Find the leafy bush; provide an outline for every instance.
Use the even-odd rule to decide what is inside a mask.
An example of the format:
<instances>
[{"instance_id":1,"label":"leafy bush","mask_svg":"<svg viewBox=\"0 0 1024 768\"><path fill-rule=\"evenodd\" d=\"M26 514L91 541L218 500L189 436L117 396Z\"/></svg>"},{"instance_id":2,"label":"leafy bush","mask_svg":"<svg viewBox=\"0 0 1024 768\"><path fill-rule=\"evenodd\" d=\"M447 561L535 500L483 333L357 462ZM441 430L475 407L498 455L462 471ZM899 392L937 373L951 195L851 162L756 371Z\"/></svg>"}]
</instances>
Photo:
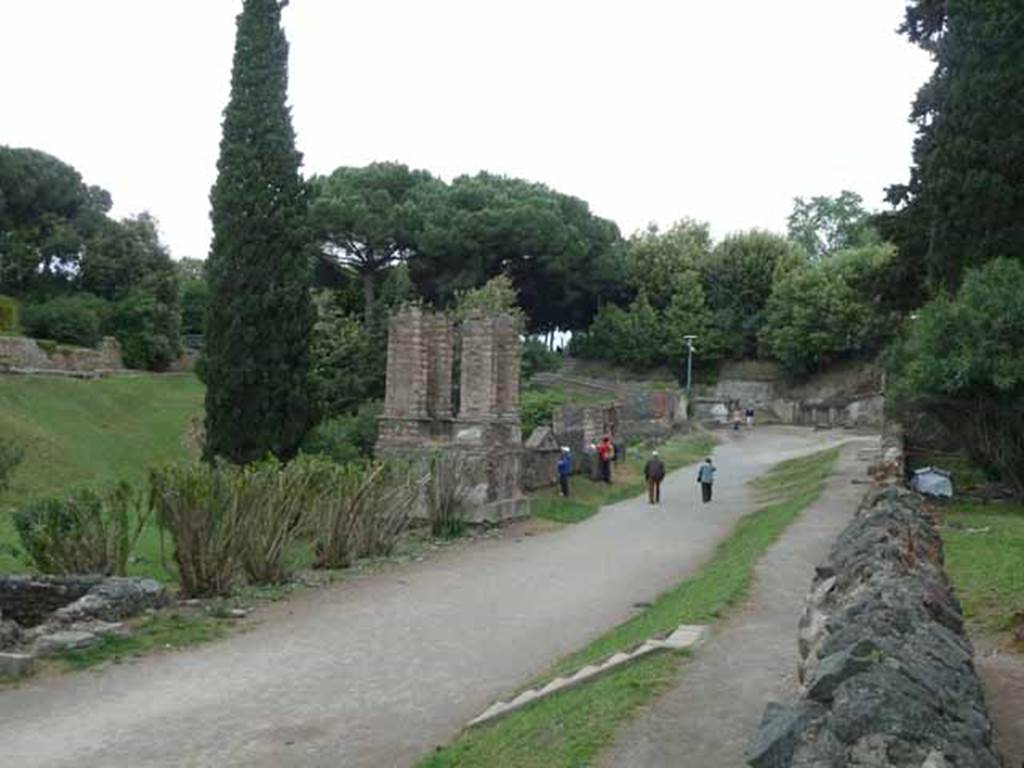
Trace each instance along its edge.
<instances>
[{"instance_id":1,"label":"leafy bush","mask_svg":"<svg viewBox=\"0 0 1024 768\"><path fill-rule=\"evenodd\" d=\"M466 511L470 501L471 489L468 480L468 467L465 458L456 453L436 453L430 458L429 473L426 483L426 502L433 536L443 538L455 538L461 535L465 526Z\"/></svg>"},{"instance_id":2,"label":"leafy bush","mask_svg":"<svg viewBox=\"0 0 1024 768\"><path fill-rule=\"evenodd\" d=\"M939 420L950 433L961 436L976 463L996 469L1003 480L1011 485L1024 497L1024 265L1014 259L998 259L968 273L955 299L941 295L921 309L905 338L888 354L889 379L887 393L897 408L921 410Z\"/></svg>"},{"instance_id":3,"label":"leafy bush","mask_svg":"<svg viewBox=\"0 0 1024 768\"><path fill-rule=\"evenodd\" d=\"M160 301L155 295L141 291L132 293L115 304L106 327L109 333L117 338L120 344L125 365L130 368L158 371L165 371L181 355L180 332L180 317L176 305Z\"/></svg>"},{"instance_id":4,"label":"leafy bush","mask_svg":"<svg viewBox=\"0 0 1024 768\"><path fill-rule=\"evenodd\" d=\"M0 492L6 490L9 486L10 479L14 471L24 458L24 452L20 445L7 438L0 438Z\"/></svg>"},{"instance_id":5,"label":"leafy bush","mask_svg":"<svg viewBox=\"0 0 1024 768\"><path fill-rule=\"evenodd\" d=\"M532 337L526 339L522 347L522 360L521 377L523 381L528 381L534 374L544 372L557 370L561 366L562 356L558 353L551 350L541 341Z\"/></svg>"},{"instance_id":6,"label":"leafy bush","mask_svg":"<svg viewBox=\"0 0 1024 768\"><path fill-rule=\"evenodd\" d=\"M363 404L355 414L337 416L322 422L311 430L304 439L301 449L304 454L322 456L340 464L371 457L376 443L378 430L377 418L383 408L380 402L369 402Z\"/></svg>"},{"instance_id":7,"label":"leafy bush","mask_svg":"<svg viewBox=\"0 0 1024 768\"><path fill-rule=\"evenodd\" d=\"M322 292L316 296L317 317L311 340L311 378L320 413L327 417L352 412L367 400L381 397L384 392L386 361L386 325L382 318L366 323L361 317L347 312L338 303L338 297L328 292Z\"/></svg>"},{"instance_id":8,"label":"leafy bush","mask_svg":"<svg viewBox=\"0 0 1024 768\"><path fill-rule=\"evenodd\" d=\"M520 404L520 415L523 434L528 437L538 426L551 426L554 410L559 406L571 402L572 398L568 394L559 391L527 390L521 393Z\"/></svg>"},{"instance_id":9,"label":"leafy bush","mask_svg":"<svg viewBox=\"0 0 1024 768\"><path fill-rule=\"evenodd\" d=\"M407 524L422 483L414 469L399 463L383 463L350 463L343 466L326 463L320 463L320 483L323 491L317 503L315 534L317 556L316 568L344 568L360 557L390 554Z\"/></svg>"},{"instance_id":10,"label":"leafy bush","mask_svg":"<svg viewBox=\"0 0 1024 768\"><path fill-rule=\"evenodd\" d=\"M125 575L129 557L148 520L149 511L143 502L142 496L125 482L103 491L79 490L65 496L39 500L15 512L14 523L24 548L36 568L45 573Z\"/></svg>"},{"instance_id":11,"label":"leafy bush","mask_svg":"<svg viewBox=\"0 0 1024 768\"><path fill-rule=\"evenodd\" d=\"M0 295L0 332L13 332L17 330L19 326L19 305L17 301L11 297Z\"/></svg>"},{"instance_id":12,"label":"leafy bush","mask_svg":"<svg viewBox=\"0 0 1024 768\"><path fill-rule=\"evenodd\" d=\"M663 361L666 353L666 340L665 327L659 312L652 307L642 291L626 311L613 304L606 304L599 310L584 340L575 348L581 356L604 360L639 370L649 368Z\"/></svg>"},{"instance_id":13,"label":"leafy bush","mask_svg":"<svg viewBox=\"0 0 1024 768\"><path fill-rule=\"evenodd\" d=\"M245 511L240 509L234 489L233 472L222 467L199 463L189 466L171 466L153 471L150 480L150 503L161 531L168 531L172 537L182 593L190 598L228 594L239 564L237 539Z\"/></svg>"},{"instance_id":14,"label":"leafy bush","mask_svg":"<svg viewBox=\"0 0 1024 768\"><path fill-rule=\"evenodd\" d=\"M33 337L82 346L95 347L100 339L103 322L109 310L109 305L103 300L87 294L59 297L42 303L26 305L23 313L22 322L25 333Z\"/></svg>"}]
</instances>

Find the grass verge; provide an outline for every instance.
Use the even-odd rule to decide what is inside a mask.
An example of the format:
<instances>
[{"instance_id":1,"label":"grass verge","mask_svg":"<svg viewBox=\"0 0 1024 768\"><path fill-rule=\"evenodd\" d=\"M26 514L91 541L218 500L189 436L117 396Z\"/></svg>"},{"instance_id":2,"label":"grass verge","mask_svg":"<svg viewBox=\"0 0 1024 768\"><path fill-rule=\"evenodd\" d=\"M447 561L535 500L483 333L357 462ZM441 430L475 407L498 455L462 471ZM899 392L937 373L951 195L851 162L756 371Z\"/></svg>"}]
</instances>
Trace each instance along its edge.
<instances>
[{"instance_id":1,"label":"grass verge","mask_svg":"<svg viewBox=\"0 0 1024 768\"><path fill-rule=\"evenodd\" d=\"M570 499L560 497L557 488L548 488L533 494L533 514L544 519L565 523L576 523L591 517L602 507L642 494L645 490L643 467L648 457L646 452L636 448L627 451L627 460L613 464L613 481L611 485L580 476L573 476L571 480ZM676 436L659 447L659 454L669 471L691 464L710 454L715 444L714 438L709 435Z\"/></svg>"},{"instance_id":2,"label":"grass verge","mask_svg":"<svg viewBox=\"0 0 1024 768\"><path fill-rule=\"evenodd\" d=\"M585 685L556 694L513 713L491 725L468 730L452 745L421 760L419 768L481 768L498 765L508 768L573 768L590 764L599 751L610 743L619 725L637 708L674 684L683 655L666 653L642 660ZM577 652L557 662L541 682L632 647L654 635L668 632L681 623L709 623L746 597L757 560L804 508L819 496L832 470L839 451L835 449L781 463L753 484L762 494L762 508L742 519L728 538L719 544L710 560L700 571L657 599L653 605Z\"/></svg>"},{"instance_id":3,"label":"grass verge","mask_svg":"<svg viewBox=\"0 0 1024 768\"><path fill-rule=\"evenodd\" d=\"M944 545L946 570L954 586L972 633L997 635L1017 629L1024 621L1024 506L1008 504L957 504L944 510L942 533Z\"/></svg>"},{"instance_id":4,"label":"grass verge","mask_svg":"<svg viewBox=\"0 0 1024 768\"><path fill-rule=\"evenodd\" d=\"M92 486L118 480L142 483L151 467L167 462L186 459L190 454L185 435L191 418L202 414L204 389L196 377L189 375L137 375L87 381L45 376L0 376L0 433L13 438L26 449L25 461L14 471L11 488L0 496L0 573L28 569L8 510L34 497L57 494L79 486ZM160 566L158 533L152 524L144 532L135 551L130 573L168 580L171 576Z\"/></svg>"},{"instance_id":5,"label":"grass verge","mask_svg":"<svg viewBox=\"0 0 1024 768\"><path fill-rule=\"evenodd\" d=\"M130 658L189 647L224 637L232 628L232 621L201 613L190 614L178 613L167 613L146 617L132 624L132 634L125 636L108 635L103 638L100 644L84 650L67 652L59 656L57 660L60 666L68 670L82 670L109 662L117 663Z\"/></svg>"}]
</instances>

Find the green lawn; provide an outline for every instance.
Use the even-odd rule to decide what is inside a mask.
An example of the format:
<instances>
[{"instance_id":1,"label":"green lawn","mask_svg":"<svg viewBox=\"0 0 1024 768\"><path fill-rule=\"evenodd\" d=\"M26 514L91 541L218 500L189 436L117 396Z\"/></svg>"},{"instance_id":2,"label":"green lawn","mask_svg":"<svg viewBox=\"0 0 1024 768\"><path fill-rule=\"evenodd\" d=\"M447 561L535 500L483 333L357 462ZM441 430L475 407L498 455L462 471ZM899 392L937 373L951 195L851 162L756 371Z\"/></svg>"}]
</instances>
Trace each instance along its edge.
<instances>
[{"instance_id":1,"label":"green lawn","mask_svg":"<svg viewBox=\"0 0 1024 768\"><path fill-rule=\"evenodd\" d=\"M1024 506L1005 504L965 504L956 505L945 510L942 530L947 572L963 607L966 619L973 633L1000 635L1014 628L1024 614Z\"/></svg>"},{"instance_id":2,"label":"green lawn","mask_svg":"<svg viewBox=\"0 0 1024 768\"><path fill-rule=\"evenodd\" d=\"M423 759L419 768L482 768L501 765L505 768L577 768L591 764L602 748L611 742L618 726L638 707L674 684L685 655L667 653L647 658L589 684L562 692L527 706L494 723L466 731L454 744ZM796 517L819 496L839 454L835 449L781 463L753 484L762 492L762 508L742 519L699 572L659 598L652 606L580 650L556 663L537 683L634 646L654 635L669 632L681 623L699 624L712 622L746 597L758 559Z\"/></svg>"},{"instance_id":3,"label":"green lawn","mask_svg":"<svg viewBox=\"0 0 1024 768\"><path fill-rule=\"evenodd\" d=\"M10 509L36 496L55 494L79 486L91 486L121 479L137 483L144 481L150 467L161 463L188 458L190 451L186 437L191 418L202 415L203 387L193 375L137 375L93 380L81 380L53 377L0 376L0 433L13 436L26 450L25 460L14 473L10 490L0 496L0 572L26 569L9 515ZM134 573L168 578L159 565L157 534L153 528L145 532L137 550L138 561L130 569Z\"/></svg>"},{"instance_id":4,"label":"green lawn","mask_svg":"<svg viewBox=\"0 0 1024 768\"><path fill-rule=\"evenodd\" d=\"M536 516L558 522L569 523L579 522L593 515L603 506L627 499L644 493L646 488L643 476L643 466L649 456L649 451L633 448L627 450L627 460L613 464L613 483L609 485L576 474L570 478L570 499L561 498L557 487L543 489L533 494L533 511ZM702 434L674 437L659 447L659 454L669 471L697 462L712 452L715 442L710 435Z\"/></svg>"}]
</instances>

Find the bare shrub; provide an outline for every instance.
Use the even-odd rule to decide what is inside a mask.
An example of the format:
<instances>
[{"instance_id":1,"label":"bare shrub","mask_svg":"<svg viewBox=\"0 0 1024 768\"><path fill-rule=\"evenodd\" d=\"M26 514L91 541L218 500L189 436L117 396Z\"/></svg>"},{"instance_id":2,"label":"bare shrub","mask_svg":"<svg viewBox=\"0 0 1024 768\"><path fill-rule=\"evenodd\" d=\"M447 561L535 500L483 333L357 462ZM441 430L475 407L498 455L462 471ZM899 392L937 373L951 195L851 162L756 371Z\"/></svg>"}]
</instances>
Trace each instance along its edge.
<instances>
[{"instance_id":1,"label":"bare shrub","mask_svg":"<svg viewBox=\"0 0 1024 768\"><path fill-rule=\"evenodd\" d=\"M130 555L148 520L149 512L141 494L125 482L99 492L87 489L78 490L64 496L38 500L14 513L14 522L21 541L35 567L44 573L61 574L84 574L125 575Z\"/></svg>"},{"instance_id":2,"label":"bare shrub","mask_svg":"<svg viewBox=\"0 0 1024 768\"><path fill-rule=\"evenodd\" d=\"M317 505L316 547L317 551L316 568L344 568L360 557L390 554L408 523L421 481L410 467L398 463L382 463L334 465L325 473L323 490Z\"/></svg>"},{"instance_id":3,"label":"bare shrub","mask_svg":"<svg viewBox=\"0 0 1024 768\"><path fill-rule=\"evenodd\" d=\"M202 597L228 594L239 564L237 539L242 515L235 490L239 470L223 465L212 466L198 463L188 466L169 466L152 472L150 482L150 504L161 530L170 532L174 545L174 556L178 569L182 593L189 597Z\"/></svg>"},{"instance_id":4,"label":"bare shrub","mask_svg":"<svg viewBox=\"0 0 1024 768\"><path fill-rule=\"evenodd\" d=\"M324 469L319 462L301 458L283 466L274 459L244 467L235 478L233 491L241 516L236 537L240 562L250 582L259 585L280 583L288 579L289 573L287 557L290 546L301 532L323 492Z\"/></svg>"},{"instance_id":5,"label":"bare shrub","mask_svg":"<svg viewBox=\"0 0 1024 768\"><path fill-rule=\"evenodd\" d=\"M465 527L466 513L469 505L471 486L468 481L469 471L468 461L463 455L453 452L433 454L429 463L429 473L426 483L426 500L432 535L442 538L455 538L461 535Z\"/></svg>"}]
</instances>

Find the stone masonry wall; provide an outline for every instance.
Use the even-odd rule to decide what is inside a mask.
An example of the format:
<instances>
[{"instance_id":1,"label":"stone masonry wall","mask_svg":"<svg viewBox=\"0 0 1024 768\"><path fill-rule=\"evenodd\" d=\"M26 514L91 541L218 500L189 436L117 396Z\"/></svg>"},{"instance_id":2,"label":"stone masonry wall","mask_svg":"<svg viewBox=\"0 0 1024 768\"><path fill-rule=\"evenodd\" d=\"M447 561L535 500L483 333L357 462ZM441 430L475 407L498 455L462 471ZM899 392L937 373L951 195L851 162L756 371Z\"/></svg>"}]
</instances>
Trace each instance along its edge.
<instances>
[{"instance_id":1,"label":"stone masonry wall","mask_svg":"<svg viewBox=\"0 0 1024 768\"><path fill-rule=\"evenodd\" d=\"M124 370L120 347L115 339L108 337L103 339L96 349L63 346L59 345L49 351L33 339L21 337L12 337L0 336L0 372L30 373L45 372L70 373L99 373Z\"/></svg>"},{"instance_id":2,"label":"stone masonry wall","mask_svg":"<svg viewBox=\"0 0 1024 768\"><path fill-rule=\"evenodd\" d=\"M870 766L904 768L997 768L1001 764L992 747L992 728L973 661L973 650L964 630L961 610L943 571L942 542L918 495L901 487L892 485L870 493L857 517L837 539L827 560L817 570L799 628L799 675L803 688L799 699L788 706L770 705L759 732L748 749L749 765L759 768Z\"/></svg>"},{"instance_id":3,"label":"stone masonry wall","mask_svg":"<svg viewBox=\"0 0 1024 768\"><path fill-rule=\"evenodd\" d=\"M15 575L0 575L0 611L4 619L16 621L22 626L30 627L43 622L54 612L78 600L103 581L103 577L97 576L67 577L35 577Z\"/></svg>"}]
</instances>

